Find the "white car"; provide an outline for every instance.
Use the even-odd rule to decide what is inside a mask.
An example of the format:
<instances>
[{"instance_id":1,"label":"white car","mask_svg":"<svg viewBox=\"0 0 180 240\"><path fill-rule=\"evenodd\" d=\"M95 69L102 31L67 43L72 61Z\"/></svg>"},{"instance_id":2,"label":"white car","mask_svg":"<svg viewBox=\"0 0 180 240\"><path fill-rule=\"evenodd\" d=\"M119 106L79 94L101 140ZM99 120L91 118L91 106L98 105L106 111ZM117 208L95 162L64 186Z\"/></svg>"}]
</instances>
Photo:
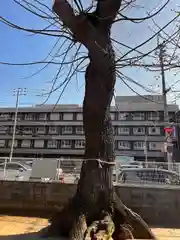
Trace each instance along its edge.
<instances>
[{"instance_id":1,"label":"white car","mask_svg":"<svg viewBox=\"0 0 180 240\"><path fill-rule=\"evenodd\" d=\"M22 164L18 162L6 162L8 163L4 163L0 164L0 179L3 180L3 179L10 180L19 180L28 181L31 175L31 170L32 170L30 166L23 164Z\"/></svg>"}]
</instances>

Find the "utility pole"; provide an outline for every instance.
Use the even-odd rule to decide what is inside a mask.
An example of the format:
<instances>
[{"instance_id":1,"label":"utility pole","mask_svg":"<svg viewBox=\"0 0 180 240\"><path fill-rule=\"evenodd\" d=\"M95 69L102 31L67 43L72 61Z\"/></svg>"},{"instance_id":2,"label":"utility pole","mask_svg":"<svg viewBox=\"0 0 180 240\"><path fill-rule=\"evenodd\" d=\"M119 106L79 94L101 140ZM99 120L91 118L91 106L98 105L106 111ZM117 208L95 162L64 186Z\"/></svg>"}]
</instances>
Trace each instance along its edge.
<instances>
[{"instance_id":1,"label":"utility pole","mask_svg":"<svg viewBox=\"0 0 180 240\"><path fill-rule=\"evenodd\" d=\"M148 155L147 142L147 134L145 134L144 147L145 163L145 166L147 169L148 165Z\"/></svg>"},{"instance_id":2,"label":"utility pole","mask_svg":"<svg viewBox=\"0 0 180 240\"><path fill-rule=\"evenodd\" d=\"M12 140L10 152L9 161L10 163L12 160L13 153L15 140L16 132L17 119L18 111L19 101L19 97L23 95L24 97L26 94L26 88L16 88L18 89L14 89L13 94L13 96L16 96L16 102L15 111L15 115L13 127L13 131Z\"/></svg>"},{"instance_id":3,"label":"utility pole","mask_svg":"<svg viewBox=\"0 0 180 240\"><path fill-rule=\"evenodd\" d=\"M168 110L167 101L167 95L168 89L166 89L165 75L164 68L164 55L165 51L164 47L165 47L163 43L162 44L161 43L159 47L160 49L159 55L160 63L161 70L162 84L162 92L163 96L164 112L164 120L165 126L167 126L169 122Z\"/></svg>"},{"instance_id":4,"label":"utility pole","mask_svg":"<svg viewBox=\"0 0 180 240\"><path fill-rule=\"evenodd\" d=\"M159 57L161 70L162 84L162 90L164 110L164 128L168 128L169 126L169 117L168 112L167 97L167 93L168 93L170 89L166 89L165 75L164 66L164 59L165 47L164 43L160 43L162 44L159 44ZM170 135L166 130L165 132L165 141L166 149L164 157L165 157L165 161L167 161L168 165L168 170L171 170L172 166L172 147L170 152L168 147L172 146L172 139Z\"/></svg>"}]
</instances>

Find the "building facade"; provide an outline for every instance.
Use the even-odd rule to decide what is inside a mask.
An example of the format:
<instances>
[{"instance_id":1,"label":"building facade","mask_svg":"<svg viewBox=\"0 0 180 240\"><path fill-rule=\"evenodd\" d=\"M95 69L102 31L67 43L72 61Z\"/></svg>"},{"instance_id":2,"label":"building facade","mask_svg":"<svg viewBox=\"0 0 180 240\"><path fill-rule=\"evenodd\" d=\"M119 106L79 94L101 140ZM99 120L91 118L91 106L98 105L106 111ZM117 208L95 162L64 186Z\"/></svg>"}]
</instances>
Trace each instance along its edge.
<instances>
[{"instance_id":1,"label":"building facade","mask_svg":"<svg viewBox=\"0 0 180 240\"><path fill-rule=\"evenodd\" d=\"M84 141L82 108L78 105L57 105L55 109L53 105L46 105L42 107L38 106L33 107L19 108L18 110L16 131L13 156L18 157L56 157L58 158L63 157L82 158L84 151L85 141ZM137 160L144 160L146 151L148 159L150 160L162 161L164 154L162 150L164 142L164 117L162 96L156 95L158 96L143 96L145 97L133 96L123 97L117 96L115 101L116 105L111 107L111 114L114 130L116 155L132 156ZM0 157L9 156L12 139L15 112L15 108L0 108ZM168 105L169 117L173 117L178 110L178 105ZM173 141L177 141L176 136Z\"/></svg>"}]
</instances>

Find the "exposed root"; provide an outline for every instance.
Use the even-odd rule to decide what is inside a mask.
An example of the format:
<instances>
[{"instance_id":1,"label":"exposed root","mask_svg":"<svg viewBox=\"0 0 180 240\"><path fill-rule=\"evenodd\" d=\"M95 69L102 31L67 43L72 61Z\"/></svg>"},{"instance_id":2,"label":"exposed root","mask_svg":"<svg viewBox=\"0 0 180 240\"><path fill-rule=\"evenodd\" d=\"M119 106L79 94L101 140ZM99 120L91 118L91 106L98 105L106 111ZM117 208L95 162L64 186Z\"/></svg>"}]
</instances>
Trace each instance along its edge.
<instances>
[{"instance_id":1,"label":"exposed root","mask_svg":"<svg viewBox=\"0 0 180 240\"><path fill-rule=\"evenodd\" d=\"M133 235L136 239L150 239L155 240L157 239L145 221L136 213L135 213L130 209L125 206L125 207L127 214L126 223L130 225L132 227L132 231Z\"/></svg>"},{"instance_id":2,"label":"exposed root","mask_svg":"<svg viewBox=\"0 0 180 240\"><path fill-rule=\"evenodd\" d=\"M85 235L84 240L109 240L113 239L112 236L114 232L115 228L115 226L110 215L108 214L107 213L103 220L97 221L95 221L89 226Z\"/></svg>"},{"instance_id":3,"label":"exposed root","mask_svg":"<svg viewBox=\"0 0 180 240\"><path fill-rule=\"evenodd\" d=\"M124 208L126 212L126 218L124 223L119 223L119 219L121 219L121 215L123 214L116 209L115 210L114 218L113 218L115 225L116 229L122 228L120 232L124 231L124 228L129 230L136 240L137 239L149 239L156 240L156 238L155 236L149 227L145 222L139 215L135 213L131 210L124 206ZM117 236L120 233L116 233L116 238ZM126 231L125 231L126 233L128 232ZM118 231L120 230L116 230ZM129 239L131 239L130 237Z\"/></svg>"},{"instance_id":4,"label":"exposed root","mask_svg":"<svg viewBox=\"0 0 180 240\"><path fill-rule=\"evenodd\" d=\"M113 235L113 239L116 240L123 240L130 239L134 239L134 237L132 233L132 229L131 226L123 224L124 225L120 225L118 229L117 227Z\"/></svg>"},{"instance_id":5,"label":"exposed root","mask_svg":"<svg viewBox=\"0 0 180 240\"><path fill-rule=\"evenodd\" d=\"M149 239L156 240L156 238L155 236L147 224L138 214L134 212L130 209L125 206L122 202L120 198L115 193L115 211L113 220L117 229L120 225L125 226L131 226L131 231L135 239Z\"/></svg>"},{"instance_id":6,"label":"exposed root","mask_svg":"<svg viewBox=\"0 0 180 240\"><path fill-rule=\"evenodd\" d=\"M93 238L97 231L98 227L99 221L94 221L87 229L85 235L84 236L84 240Z\"/></svg>"},{"instance_id":7,"label":"exposed root","mask_svg":"<svg viewBox=\"0 0 180 240\"><path fill-rule=\"evenodd\" d=\"M94 221L87 226L86 218L84 214L77 215L73 201L68 203L63 209L63 210L57 213L51 220L51 225L45 235L52 236L57 235L59 236L70 237L70 240L109 240L113 239L115 240L138 239L149 239L156 240L155 236L151 230L142 218L124 205L118 197L116 196L114 207L116 207L112 217L107 213L103 212L102 216L97 217L98 221Z\"/></svg>"},{"instance_id":8,"label":"exposed root","mask_svg":"<svg viewBox=\"0 0 180 240\"><path fill-rule=\"evenodd\" d=\"M87 226L86 219L85 215L81 215L77 217L74 222L71 230L69 236L70 240L83 240L84 238L85 233L87 229Z\"/></svg>"},{"instance_id":9,"label":"exposed root","mask_svg":"<svg viewBox=\"0 0 180 240\"><path fill-rule=\"evenodd\" d=\"M78 218L74 218L74 220L72 223L72 214L70 219L69 217L63 214L68 211L62 210L63 215L59 215L58 221L53 220L51 228L48 236L54 234L54 230L52 233L52 229L56 229L56 233L57 235L69 237L70 240L116 240L139 239L156 239L156 238L147 225L140 217L140 216L134 213L130 209L126 209L128 215L127 220L125 224L120 224L113 218L112 220L111 216L107 214L103 219L98 221L94 221L91 225L87 227L86 219L84 215L80 215ZM64 221L62 221L62 216L64 216ZM52 225L56 223L58 225ZM117 212L116 215L117 218ZM71 221L68 220L71 219Z\"/></svg>"}]
</instances>

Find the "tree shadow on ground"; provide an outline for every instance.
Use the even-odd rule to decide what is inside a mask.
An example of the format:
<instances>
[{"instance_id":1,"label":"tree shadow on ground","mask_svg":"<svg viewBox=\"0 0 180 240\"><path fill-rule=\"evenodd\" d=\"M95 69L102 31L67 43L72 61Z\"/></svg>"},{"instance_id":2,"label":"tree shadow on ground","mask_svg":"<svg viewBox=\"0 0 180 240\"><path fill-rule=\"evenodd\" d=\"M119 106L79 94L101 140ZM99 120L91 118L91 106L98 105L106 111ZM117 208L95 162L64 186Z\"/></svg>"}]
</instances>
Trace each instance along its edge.
<instances>
[{"instance_id":1,"label":"tree shadow on ground","mask_svg":"<svg viewBox=\"0 0 180 240\"><path fill-rule=\"evenodd\" d=\"M51 237L43 237L42 235L42 231L40 230L39 232L27 233L18 234L14 235L0 236L0 240L44 240L42 239L51 240L67 240L67 238L63 238Z\"/></svg>"},{"instance_id":2,"label":"tree shadow on ground","mask_svg":"<svg viewBox=\"0 0 180 240\"><path fill-rule=\"evenodd\" d=\"M37 233L25 233L23 234L12 235L4 236L0 236L0 240L37 240L41 239L41 237L37 235L39 234Z\"/></svg>"}]
</instances>

